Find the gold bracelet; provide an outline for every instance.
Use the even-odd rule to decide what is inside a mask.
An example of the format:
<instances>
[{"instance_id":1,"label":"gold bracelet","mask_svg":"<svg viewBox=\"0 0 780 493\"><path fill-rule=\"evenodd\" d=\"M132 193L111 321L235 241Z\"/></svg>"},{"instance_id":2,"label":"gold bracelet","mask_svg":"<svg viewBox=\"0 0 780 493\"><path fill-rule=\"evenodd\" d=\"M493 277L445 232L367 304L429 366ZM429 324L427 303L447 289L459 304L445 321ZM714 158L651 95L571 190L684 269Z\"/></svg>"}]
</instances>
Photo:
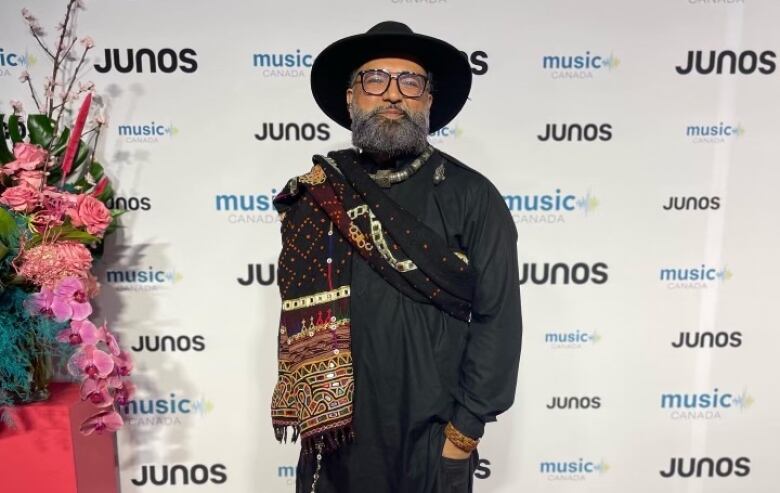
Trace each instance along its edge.
<instances>
[{"instance_id":1,"label":"gold bracelet","mask_svg":"<svg viewBox=\"0 0 780 493\"><path fill-rule=\"evenodd\" d=\"M448 422L445 428L444 433L447 438L458 448L469 453L475 449L479 443L479 439L474 439L463 434L453 426L451 422Z\"/></svg>"}]
</instances>

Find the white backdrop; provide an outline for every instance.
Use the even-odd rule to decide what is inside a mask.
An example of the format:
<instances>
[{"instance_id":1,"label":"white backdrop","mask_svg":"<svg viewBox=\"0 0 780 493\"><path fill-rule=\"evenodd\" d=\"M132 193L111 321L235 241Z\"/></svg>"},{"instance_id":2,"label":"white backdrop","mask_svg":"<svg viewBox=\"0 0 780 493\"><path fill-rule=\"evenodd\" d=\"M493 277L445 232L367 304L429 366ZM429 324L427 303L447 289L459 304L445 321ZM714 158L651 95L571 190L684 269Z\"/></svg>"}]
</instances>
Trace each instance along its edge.
<instances>
[{"instance_id":1,"label":"white backdrop","mask_svg":"<svg viewBox=\"0 0 780 493\"><path fill-rule=\"evenodd\" d=\"M117 50L120 64L127 66L127 50L149 49L168 68L178 52L177 69L152 71L147 57L127 73L91 68L85 76L108 101L109 127L100 153L118 190L118 206L131 209L100 268L102 312L134 353L139 393L118 436L122 491L292 492L298 446L275 443L268 410L276 376L275 347L280 302L273 267L280 249L279 226L269 200L287 179L310 169L310 155L346 146L350 135L323 116L310 95L307 62L329 43L388 19L406 22L416 31L445 38L470 55L475 74L470 103L432 142L487 175L507 197L519 230L519 258L528 275L522 289L525 332L516 404L485 431L475 489L483 493L540 492L658 493L776 492L780 436L777 387L779 332L777 311L780 234L777 227L780 82L775 55L780 49L780 3L773 0L540 1L390 0L324 2L126 1L88 1L78 32L97 41L90 63L105 66L105 50ZM45 64L18 11L25 5L52 27L65 6L62 0L6 0L0 4L0 110L9 114L8 99L29 100L17 77L25 67L40 81ZM721 72L680 74L690 51L701 51L705 70L712 50L725 60ZM298 124L305 139L259 140L264 124ZM531 210L548 195L565 197L574 210ZM671 197L697 197L702 209L664 210ZM558 136L565 125L573 140L539 140L553 123ZM579 55L601 66L594 69L563 69ZM270 57L290 54L291 67L267 67ZM730 49L747 73L729 73ZM29 67L9 63L11 53L28 57ZM691 281L691 270L713 274L705 281ZM693 347L672 346L686 332ZM679 459L683 474L664 475ZM731 134L703 137L714 126ZM577 125L587 128L588 139L577 140ZM547 407L556 397L567 409ZM567 268L579 282L564 282ZM554 263L555 278L542 275ZM247 276L259 268L262 282Z\"/></svg>"}]
</instances>

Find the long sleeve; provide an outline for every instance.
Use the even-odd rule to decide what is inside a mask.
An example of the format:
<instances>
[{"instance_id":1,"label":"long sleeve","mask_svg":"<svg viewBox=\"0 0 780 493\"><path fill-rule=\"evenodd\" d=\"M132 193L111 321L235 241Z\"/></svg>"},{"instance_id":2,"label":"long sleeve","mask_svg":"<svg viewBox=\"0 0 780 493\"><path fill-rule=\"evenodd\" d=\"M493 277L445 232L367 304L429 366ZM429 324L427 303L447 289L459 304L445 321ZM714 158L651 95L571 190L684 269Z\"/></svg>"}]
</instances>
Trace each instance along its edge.
<instances>
[{"instance_id":1,"label":"long sleeve","mask_svg":"<svg viewBox=\"0 0 780 493\"><path fill-rule=\"evenodd\" d=\"M485 422L496 421L497 415L507 410L514 401L522 339L522 327L517 250L517 229L500 193L487 180L469 199L469 212L464 236L470 264L478 274L475 290L469 334L461 369L459 390L456 396L457 405L451 422L460 431L474 439L483 436Z\"/></svg>"}]
</instances>

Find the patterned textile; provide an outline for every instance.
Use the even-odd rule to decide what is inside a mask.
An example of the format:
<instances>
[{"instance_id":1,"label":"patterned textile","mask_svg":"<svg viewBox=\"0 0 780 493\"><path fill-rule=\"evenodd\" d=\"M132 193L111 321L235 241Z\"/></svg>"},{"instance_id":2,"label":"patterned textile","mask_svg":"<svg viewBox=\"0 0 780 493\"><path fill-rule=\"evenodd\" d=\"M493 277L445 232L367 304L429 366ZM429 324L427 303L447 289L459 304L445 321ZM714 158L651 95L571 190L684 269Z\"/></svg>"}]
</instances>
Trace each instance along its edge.
<instances>
[{"instance_id":1,"label":"patterned textile","mask_svg":"<svg viewBox=\"0 0 780 493\"><path fill-rule=\"evenodd\" d=\"M355 151L347 150L330 153L328 157L314 156L314 165L309 173L292 179L274 199L274 205L282 219L282 249L278 264L278 280L282 301L279 331L278 380L272 399L272 419L277 440L286 440L288 426L293 428L293 442L300 436L305 451L310 452L319 441L328 449L333 449L354 438L351 426L354 388L349 318L351 257L355 251L389 283L416 301L434 304L454 317L469 320L474 278L464 254L450 250L440 236L392 201L370 178L358 163Z\"/></svg>"}]
</instances>

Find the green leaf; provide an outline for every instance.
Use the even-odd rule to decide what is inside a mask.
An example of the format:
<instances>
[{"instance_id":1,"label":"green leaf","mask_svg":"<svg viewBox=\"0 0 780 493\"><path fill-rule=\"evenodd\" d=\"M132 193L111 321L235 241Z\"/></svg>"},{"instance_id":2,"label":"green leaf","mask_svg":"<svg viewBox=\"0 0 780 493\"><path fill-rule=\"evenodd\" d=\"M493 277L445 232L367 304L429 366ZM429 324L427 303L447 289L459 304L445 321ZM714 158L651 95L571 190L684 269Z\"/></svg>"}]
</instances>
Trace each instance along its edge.
<instances>
[{"instance_id":1,"label":"green leaf","mask_svg":"<svg viewBox=\"0 0 780 493\"><path fill-rule=\"evenodd\" d=\"M96 198L105 204L108 200L114 198L115 193L112 185L110 181L106 186L102 193ZM122 210L121 213L128 212L123 210Z\"/></svg>"},{"instance_id":2,"label":"green leaf","mask_svg":"<svg viewBox=\"0 0 780 493\"><path fill-rule=\"evenodd\" d=\"M128 211L121 211L121 213L114 216L113 210L112 214L113 218L112 221L106 229L104 233L104 238L113 233L116 229L124 227L119 220L120 215Z\"/></svg>"},{"instance_id":3,"label":"green leaf","mask_svg":"<svg viewBox=\"0 0 780 493\"><path fill-rule=\"evenodd\" d=\"M70 240L82 243L87 244L102 240L100 238L78 229L69 224L65 224L61 226L50 228L47 233L47 237L55 236L61 240ZM28 243L28 247L32 247L38 245L41 241L41 236L36 233Z\"/></svg>"},{"instance_id":4,"label":"green leaf","mask_svg":"<svg viewBox=\"0 0 780 493\"><path fill-rule=\"evenodd\" d=\"M62 131L54 146L53 153L55 156L59 156L63 154L66 149L70 133L70 128L65 127Z\"/></svg>"},{"instance_id":5,"label":"green leaf","mask_svg":"<svg viewBox=\"0 0 780 493\"><path fill-rule=\"evenodd\" d=\"M8 241L11 236L18 228L13 216L11 212L4 208L0 208L0 239Z\"/></svg>"},{"instance_id":6,"label":"green leaf","mask_svg":"<svg viewBox=\"0 0 780 493\"><path fill-rule=\"evenodd\" d=\"M59 238L70 240L78 241L82 243L87 244L95 242L100 240L100 238L96 236L90 234L84 231L76 230L74 230L64 233Z\"/></svg>"},{"instance_id":7,"label":"green leaf","mask_svg":"<svg viewBox=\"0 0 780 493\"><path fill-rule=\"evenodd\" d=\"M14 144L23 141L23 139L20 128L20 120L18 115L10 115L8 123L8 129L11 139Z\"/></svg>"},{"instance_id":8,"label":"green leaf","mask_svg":"<svg viewBox=\"0 0 780 493\"><path fill-rule=\"evenodd\" d=\"M0 260L4 259L7 254L8 254L10 250L1 240L0 243Z\"/></svg>"},{"instance_id":9,"label":"green leaf","mask_svg":"<svg viewBox=\"0 0 780 493\"><path fill-rule=\"evenodd\" d=\"M93 186L87 180L86 173L88 173L91 178L92 182L96 183L103 177L104 173L104 169L102 165L97 161L93 161L90 165L88 169L85 170L85 176L82 176L75 184L81 187L81 190L88 190ZM106 195L104 189L104 193L98 198L102 201L106 202L102 197ZM109 184L106 189L110 188L110 182Z\"/></svg>"},{"instance_id":10,"label":"green leaf","mask_svg":"<svg viewBox=\"0 0 780 493\"><path fill-rule=\"evenodd\" d=\"M5 122L4 115L0 113L0 164L4 164L13 161L14 157L12 153L9 149L7 143L4 130L5 126Z\"/></svg>"},{"instance_id":11,"label":"green leaf","mask_svg":"<svg viewBox=\"0 0 780 493\"><path fill-rule=\"evenodd\" d=\"M54 128L52 120L48 116L41 114L33 114L28 116L27 125L31 143L43 146L44 147L48 147L54 137Z\"/></svg>"},{"instance_id":12,"label":"green leaf","mask_svg":"<svg viewBox=\"0 0 780 493\"><path fill-rule=\"evenodd\" d=\"M75 172L82 164L86 162L88 157L90 153L90 149L88 145L84 142L80 140L76 155L74 158L74 161L71 173Z\"/></svg>"},{"instance_id":13,"label":"green leaf","mask_svg":"<svg viewBox=\"0 0 780 493\"><path fill-rule=\"evenodd\" d=\"M93 161L90 167L89 171L92 176L96 182L103 177L104 169L102 165L98 161Z\"/></svg>"}]
</instances>

